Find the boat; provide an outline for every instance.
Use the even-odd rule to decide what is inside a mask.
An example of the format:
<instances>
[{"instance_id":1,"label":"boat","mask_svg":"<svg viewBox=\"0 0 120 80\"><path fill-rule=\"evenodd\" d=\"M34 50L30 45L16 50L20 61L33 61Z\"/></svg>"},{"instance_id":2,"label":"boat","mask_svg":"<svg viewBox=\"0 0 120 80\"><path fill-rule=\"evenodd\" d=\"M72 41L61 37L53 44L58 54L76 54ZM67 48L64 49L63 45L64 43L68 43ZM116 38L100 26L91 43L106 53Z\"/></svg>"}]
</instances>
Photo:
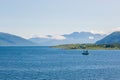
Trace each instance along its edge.
<instances>
[{"instance_id":1,"label":"boat","mask_svg":"<svg viewBox=\"0 0 120 80\"><path fill-rule=\"evenodd\" d=\"M82 54L83 55L89 55L89 54L88 50L84 50Z\"/></svg>"}]
</instances>

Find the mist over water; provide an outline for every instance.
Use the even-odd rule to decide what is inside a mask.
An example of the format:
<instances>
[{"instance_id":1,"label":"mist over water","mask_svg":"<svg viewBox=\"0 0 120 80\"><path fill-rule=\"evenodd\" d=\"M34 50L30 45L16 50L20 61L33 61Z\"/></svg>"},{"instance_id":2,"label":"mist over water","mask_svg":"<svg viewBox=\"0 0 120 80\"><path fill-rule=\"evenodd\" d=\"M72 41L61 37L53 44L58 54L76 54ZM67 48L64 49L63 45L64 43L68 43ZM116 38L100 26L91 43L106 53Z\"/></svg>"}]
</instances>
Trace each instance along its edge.
<instances>
[{"instance_id":1,"label":"mist over water","mask_svg":"<svg viewBox=\"0 0 120 80\"><path fill-rule=\"evenodd\" d=\"M86 56L85 56L81 54L83 52L80 50L69 50L57 49L46 47L0 47L0 80L119 80L120 78L120 51L118 50L90 50L90 55Z\"/></svg>"}]
</instances>

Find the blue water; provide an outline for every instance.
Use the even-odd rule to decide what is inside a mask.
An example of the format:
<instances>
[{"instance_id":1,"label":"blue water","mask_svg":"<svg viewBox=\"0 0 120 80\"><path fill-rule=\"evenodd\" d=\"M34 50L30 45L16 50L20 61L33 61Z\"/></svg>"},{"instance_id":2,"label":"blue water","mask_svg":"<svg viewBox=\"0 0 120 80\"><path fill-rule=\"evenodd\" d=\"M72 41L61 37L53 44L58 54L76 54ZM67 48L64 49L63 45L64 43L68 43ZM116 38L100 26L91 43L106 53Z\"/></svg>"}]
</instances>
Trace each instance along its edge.
<instances>
[{"instance_id":1,"label":"blue water","mask_svg":"<svg viewBox=\"0 0 120 80\"><path fill-rule=\"evenodd\" d=\"M100 50L94 51L96 50L90 50L90 55L86 56L82 55L82 51L78 50L69 50L57 49L46 47L0 47L0 80L120 80L120 51L118 50Z\"/></svg>"}]
</instances>

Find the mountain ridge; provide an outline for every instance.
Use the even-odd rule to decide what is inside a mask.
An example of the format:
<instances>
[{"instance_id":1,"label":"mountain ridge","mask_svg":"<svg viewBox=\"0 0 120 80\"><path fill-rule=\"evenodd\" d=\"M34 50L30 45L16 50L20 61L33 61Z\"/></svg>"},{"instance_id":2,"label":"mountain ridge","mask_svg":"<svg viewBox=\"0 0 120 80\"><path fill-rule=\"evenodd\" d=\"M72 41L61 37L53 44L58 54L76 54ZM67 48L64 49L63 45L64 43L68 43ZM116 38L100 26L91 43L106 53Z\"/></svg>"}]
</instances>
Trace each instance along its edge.
<instances>
[{"instance_id":1,"label":"mountain ridge","mask_svg":"<svg viewBox=\"0 0 120 80\"><path fill-rule=\"evenodd\" d=\"M90 32L74 32L70 34L66 34L60 35L66 38L65 39L59 40L51 38L53 36L49 35L50 37L45 38L39 37L30 38L29 40L35 43L38 43L39 45L46 46L51 46L65 44L75 44L79 43L77 44L82 43L95 43L96 41L101 39L105 37L106 35L105 33L104 35L98 34L94 34Z\"/></svg>"},{"instance_id":2,"label":"mountain ridge","mask_svg":"<svg viewBox=\"0 0 120 80\"><path fill-rule=\"evenodd\" d=\"M120 44L120 31L116 31L110 34L104 38L96 42L96 44Z\"/></svg>"},{"instance_id":3,"label":"mountain ridge","mask_svg":"<svg viewBox=\"0 0 120 80\"><path fill-rule=\"evenodd\" d=\"M34 45L36 44L28 40L18 36L12 34L1 32L0 33L0 46L27 46Z\"/></svg>"}]
</instances>

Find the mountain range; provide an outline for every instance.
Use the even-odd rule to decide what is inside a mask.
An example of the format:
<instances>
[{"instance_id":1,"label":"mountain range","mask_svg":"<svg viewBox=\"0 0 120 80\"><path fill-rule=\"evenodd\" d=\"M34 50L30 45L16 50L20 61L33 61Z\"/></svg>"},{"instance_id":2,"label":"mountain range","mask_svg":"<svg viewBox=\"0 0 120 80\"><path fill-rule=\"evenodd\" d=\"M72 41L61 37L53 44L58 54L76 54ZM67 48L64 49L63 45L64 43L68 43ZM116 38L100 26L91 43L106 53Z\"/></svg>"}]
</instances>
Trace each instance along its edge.
<instances>
[{"instance_id":1,"label":"mountain range","mask_svg":"<svg viewBox=\"0 0 120 80\"><path fill-rule=\"evenodd\" d=\"M38 37L31 38L29 39L30 41L38 44L42 46L51 46L65 44L74 44L89 43L94 43L99 40L105 37L107 35L105 34L100 35L102 34L94 34L90 32L74 32L70 34L65 34L60 36L64 39L60 40L62 39L58 40L60 39L54 39L52 35L47 35L46 38Z\"/></svg>"},{"instance_id":2,"label":"mountain range","mask_svg":"<svg viewBox=\"0 0 120 80\"><path fill-rule=\"evenodd\" d=\"M69 44L78 44L89 43L104 44L120 44L120 31L115 31L117 32L114 32L109 35L103 34L104 35L98 34L94 34L90 32L74 32L70 34L66 34L55 37L51 35L47 35L46 37L36 37L28 39L24 39L24 38L14 35L6 33L0 32L0 46L52 46L56 45Z\"/></svg>"}]
</instances>

